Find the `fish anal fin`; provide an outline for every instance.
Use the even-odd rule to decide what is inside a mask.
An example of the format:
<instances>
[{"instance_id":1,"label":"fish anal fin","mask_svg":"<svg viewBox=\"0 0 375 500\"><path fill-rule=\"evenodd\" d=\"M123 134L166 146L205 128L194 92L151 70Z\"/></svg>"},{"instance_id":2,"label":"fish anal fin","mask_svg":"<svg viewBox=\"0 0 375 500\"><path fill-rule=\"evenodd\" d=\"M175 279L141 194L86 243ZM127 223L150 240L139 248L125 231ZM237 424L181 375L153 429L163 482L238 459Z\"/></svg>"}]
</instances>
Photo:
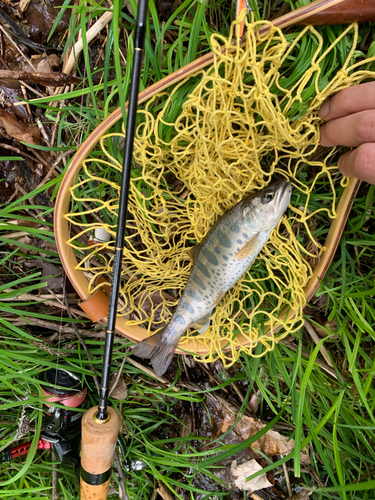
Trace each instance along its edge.
<instances>
[{"instance_id":1,"label":"fish anal fin","mask_svg":"<svg viewBox=\"0 0 375 500\"><path fill-rule=\"evenodd\" d=\"M234 257L237 260L242 260L250 256L251 253L256 251L257 237L259 233L258 233L247 243L244 245Z\"/></svg>"},{"instance_id":2,"label":"fish anal fin","mask_svg":"<svg viewBox=\"0 0 375 500\"><path fill-rule=\"evenodd\" d=\"M194 246L190 248L189 249L187 253L188 253L189 259L190 259L192 263L194 263L196 259L198 254L200 251L202 246L201 243L199 243Z\"/></svg>"}]
</instances>

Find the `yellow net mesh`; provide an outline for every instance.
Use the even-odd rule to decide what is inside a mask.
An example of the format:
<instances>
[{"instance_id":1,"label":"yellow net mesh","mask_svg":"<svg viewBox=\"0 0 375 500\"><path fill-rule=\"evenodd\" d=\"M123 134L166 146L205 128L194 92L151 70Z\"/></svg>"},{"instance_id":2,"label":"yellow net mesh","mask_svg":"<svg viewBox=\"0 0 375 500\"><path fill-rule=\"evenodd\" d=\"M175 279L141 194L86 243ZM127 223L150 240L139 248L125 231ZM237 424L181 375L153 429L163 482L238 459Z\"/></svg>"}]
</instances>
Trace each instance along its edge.
<instances>
[{"instance_id":1,"label":"yellow net mesh","mask_svg":"<svg viewBox=\"0 0 375 500\"><path fill-rule=\"evenodd\" d=\"M216 34L211 39L215 60L212 67L178 84L171 92L153 96L139 112L140 121L135 138L136 165L132 174L119 310L128 320L128 325L143 325L151 334L168 322L187 281L191 267L187 250L203 238L216 219L252 191L264 187L275 173L290 179L293 185L293 194L289 210L271 236L270 240L245 276L225 296L212 315L211 327L199 339L208 345L208 354L197 358L208 362L220 357L226 367L236 361L241 350L254 355L256 345L263 343L263 353L273 348L274 342L299 329L302 323L302 309L306 302L303 289L312 273L312 266L324 250L324 239L331 219L335 218L336 192L342 179L336 167L314 157L318 146L320 121L317 112L323 101L341 89L375 75L356 68L369 60L350 66L357 41L358 25L351 25L323 52L323 39L315 28L307 27L290 43L279 29L267 22L246 23L246 46L232 46L236 26L244 16L244 12L233 26L228 39ZM79 267L90 280L90 291L95 292L97 275L104 275L110 281L114 240L84 247L77 242L81 236L89 237L97 227L102 227L115 237L119 190L119 174L122 169L121 155L113 152L114 133L100 140L102 152L85 161L80 176L71 192L75 208L65 217L80 230L68 243L81 252ZM283 88L282 66L307 32L317 44L310 66L290 89ZM321 74L324 58L349 31L353 33L353 42L343 67L325 82ZM176 119L170 120L178 95L191 81L195 82ZM291 111L306 102L306 94L312 90L314 95L298 118L290 119ZM270 32L261 38L257 33L259 26L270 25ZM282 312L286 308L299 312L286 321ZM189 331L182 340L196 338L197 331ZM311 195L319 189L322 194L320 204Z\"/></svg>"}]
</instances>

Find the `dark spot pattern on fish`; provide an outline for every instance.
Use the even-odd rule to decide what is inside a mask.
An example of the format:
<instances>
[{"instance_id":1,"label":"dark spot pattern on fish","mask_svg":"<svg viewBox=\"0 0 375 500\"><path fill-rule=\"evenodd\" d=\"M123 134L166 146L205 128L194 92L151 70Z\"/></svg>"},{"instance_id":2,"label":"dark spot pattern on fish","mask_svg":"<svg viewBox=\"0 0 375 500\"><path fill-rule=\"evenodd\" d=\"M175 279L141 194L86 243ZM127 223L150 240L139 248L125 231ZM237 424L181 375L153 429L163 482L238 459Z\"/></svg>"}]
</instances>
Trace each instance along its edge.
<instances>
[{"instance_id":1,"label":"dark spot pattern on fish","mask_svg":"<svg viewBox=\"0 0 375 500\"><path fill-rule=\"evenodd\" d=\"M202 299L201 299L200 295L190 288L186 291L186 294L191 297L197 302L201 302Z\"/></svg>"},{"instance_id":2,"label":"dark spot pattern on fish","mask_svg":"<svg viewBox=\"0 0 375 500\"><path fill-rule=\"evenodd\" d=\"M239 225L235 223L235 225L234 223L232 227L231 225L231 230L235 233L239 233L240 231L240 227Z\"/></svg>"},{"instance_id":3,"label":"dark spot pattern on fish","mask_svg":"<svg viewBox=\"0 0 375 500\"><path fill-rule=\"evenodd\" d=\"M211 276L211 275L207 269L202 262L198 262L197 265L197 269L208 278L212 277Z\"/></svg>"},{"instance_id":4,"label":"dark spot pattern on fish","mask_svg":"<svg viewBox=\"0 0 375 500\"><path fill-rule=\"evenodd\" d=\"M202 252L202 253L211 264L216 266L218 265L218 261L216 257L212 252L205 248Z\"/></svg>"},{"instance_id":5,"label":"dark spot pattern on fish","mask_svg":"<svg viewBox=\"0 0 375 500\"><path fill-rule=\"evenodd\" d=\"M226 248L231 248L232 245L230 240L226 234L222 232L219 232L218 235L218 239L222 246L223 246Z\"/></svg>"},{"instance_id":6,"label":"dark spot pattern on fish","mask_svg":"<svg viewBox=\"0 0 375 500\"><path fill-rule=\"evenodd\" d=\"M154 369L158 375L162 375L167 368L182 333L193 323L201 324L201 331L205 330L209 324L209 315L224 295L242 275L257 251L267 240L273 227L277 226L281 216L285 211L290 198L291 190L290 184L284 182L275 184L275 188L267 185L267 191L272 188L276 192L284 193L288 186L288 191L281 201L281 194L274 197L274 208L263 213L264 209L261 204L253 203L254 197L259 195L259 200L263 195L263 191L244 200L233 210L229 212L212 227L207 238L195 247L195 260L189 280L176 311L170 322L160 336L149 344L149 339L145 339L141 345L136 347L135 354L140 350L143 358L151 358ZM257 225L253 225L253 219L257 220ZM269 230L263 228L269 225ZM258 234L262 235L259 239Z\"/></svg>"},{"instance_id":7,"label":"dark spot pattern on fish","mask_svg":"<svg viewBox=\"0 0 375 500\"><path fill-rule=\"evenodd\" d=\"M192 281L194 281L202 290L206 290L206 286L205 285L199 277L195 274L192 279Z\"/></svg>"},{"instance_id":8,"label":"dark spot pattern on fish","mask_svg":"<svg viewBox=\"0 0 375 500\"><path fill-rule=\"evenodd\" d=\"M174 317L174 322L180 325L181 325L185 324L185 320L181 315L177 314Z\"/></svg>"},{"instance_id":9,"label":"dark spot pattern on fish","mask_svg":"<svg viewBox=\"0 0 375 500\"><path fill-rule=\"evenodd\" d=\"M195 311L191 304L187 302L183 304L180 306L189 313L194 315Z\"/></svg>"}]
</instances>

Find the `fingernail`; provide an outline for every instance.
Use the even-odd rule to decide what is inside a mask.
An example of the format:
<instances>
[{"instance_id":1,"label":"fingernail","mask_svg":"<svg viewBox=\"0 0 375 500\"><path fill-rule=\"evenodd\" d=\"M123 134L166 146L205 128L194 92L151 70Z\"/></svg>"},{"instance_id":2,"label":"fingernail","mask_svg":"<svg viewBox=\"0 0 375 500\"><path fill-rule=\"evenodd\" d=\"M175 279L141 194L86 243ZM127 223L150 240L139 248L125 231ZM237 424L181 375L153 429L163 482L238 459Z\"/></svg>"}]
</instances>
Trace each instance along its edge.
<instances>
[{"instance_id":1,"label":"fingernail","mask_svg":"<svg viewBox=\"0 0 375 500\"><path fill-rule=\"evenodd\" d=\"M351 176L350 167L348 170L348 164L349 156L351 155L352 151L349 151L340 157L338 161L338 168L340 172L341 172L343 176L349 177Z\"/></svg>"},{"instance_id":2,"label":"fingernail","mask_svg":"<svg viewBox=\"0 0 375 500\"><path fill-rule=\"evenodd\" d=\"M324 102L319 111L319 113L320 117L324 118L328 116L329 115L330 107L330 100Z\"/></svg>"},{"instance_id":3,"label":"fingernail","mask_svg":"<svg viewBox=\"0 0 375 500\"><path fill-rule=\"evenodd\" d=\"M327 123L327 124L321 127L320 130L320 135L319 144L324 147L331 147L335 145L332 141L329 140L327 131L330 125L330 123Z\"/></svg>"}]
</instances>

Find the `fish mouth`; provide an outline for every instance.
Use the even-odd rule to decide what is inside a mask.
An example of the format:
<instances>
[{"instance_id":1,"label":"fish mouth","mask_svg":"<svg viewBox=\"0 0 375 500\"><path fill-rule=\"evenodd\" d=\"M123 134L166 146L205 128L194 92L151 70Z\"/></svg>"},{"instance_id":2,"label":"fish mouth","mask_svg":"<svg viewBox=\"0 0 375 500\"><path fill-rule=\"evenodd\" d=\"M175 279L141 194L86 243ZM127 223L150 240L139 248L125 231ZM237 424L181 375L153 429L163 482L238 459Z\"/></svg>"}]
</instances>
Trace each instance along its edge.
<instances>
[{"instance_id":1,"label":"fish mouth","mask_svg":"<svg viewBox=\"0 0 375 500\"><path fill-rule=\"evenodd\" d=\"M290 182L286 180L282 180L281 182L280 180L279 188L277 192L277 198L273 209L275 213L279 211L280 209L284 212L286 209L289 203L291 195L292 190L292 186Z\"/></svg>"}]
</instances>

